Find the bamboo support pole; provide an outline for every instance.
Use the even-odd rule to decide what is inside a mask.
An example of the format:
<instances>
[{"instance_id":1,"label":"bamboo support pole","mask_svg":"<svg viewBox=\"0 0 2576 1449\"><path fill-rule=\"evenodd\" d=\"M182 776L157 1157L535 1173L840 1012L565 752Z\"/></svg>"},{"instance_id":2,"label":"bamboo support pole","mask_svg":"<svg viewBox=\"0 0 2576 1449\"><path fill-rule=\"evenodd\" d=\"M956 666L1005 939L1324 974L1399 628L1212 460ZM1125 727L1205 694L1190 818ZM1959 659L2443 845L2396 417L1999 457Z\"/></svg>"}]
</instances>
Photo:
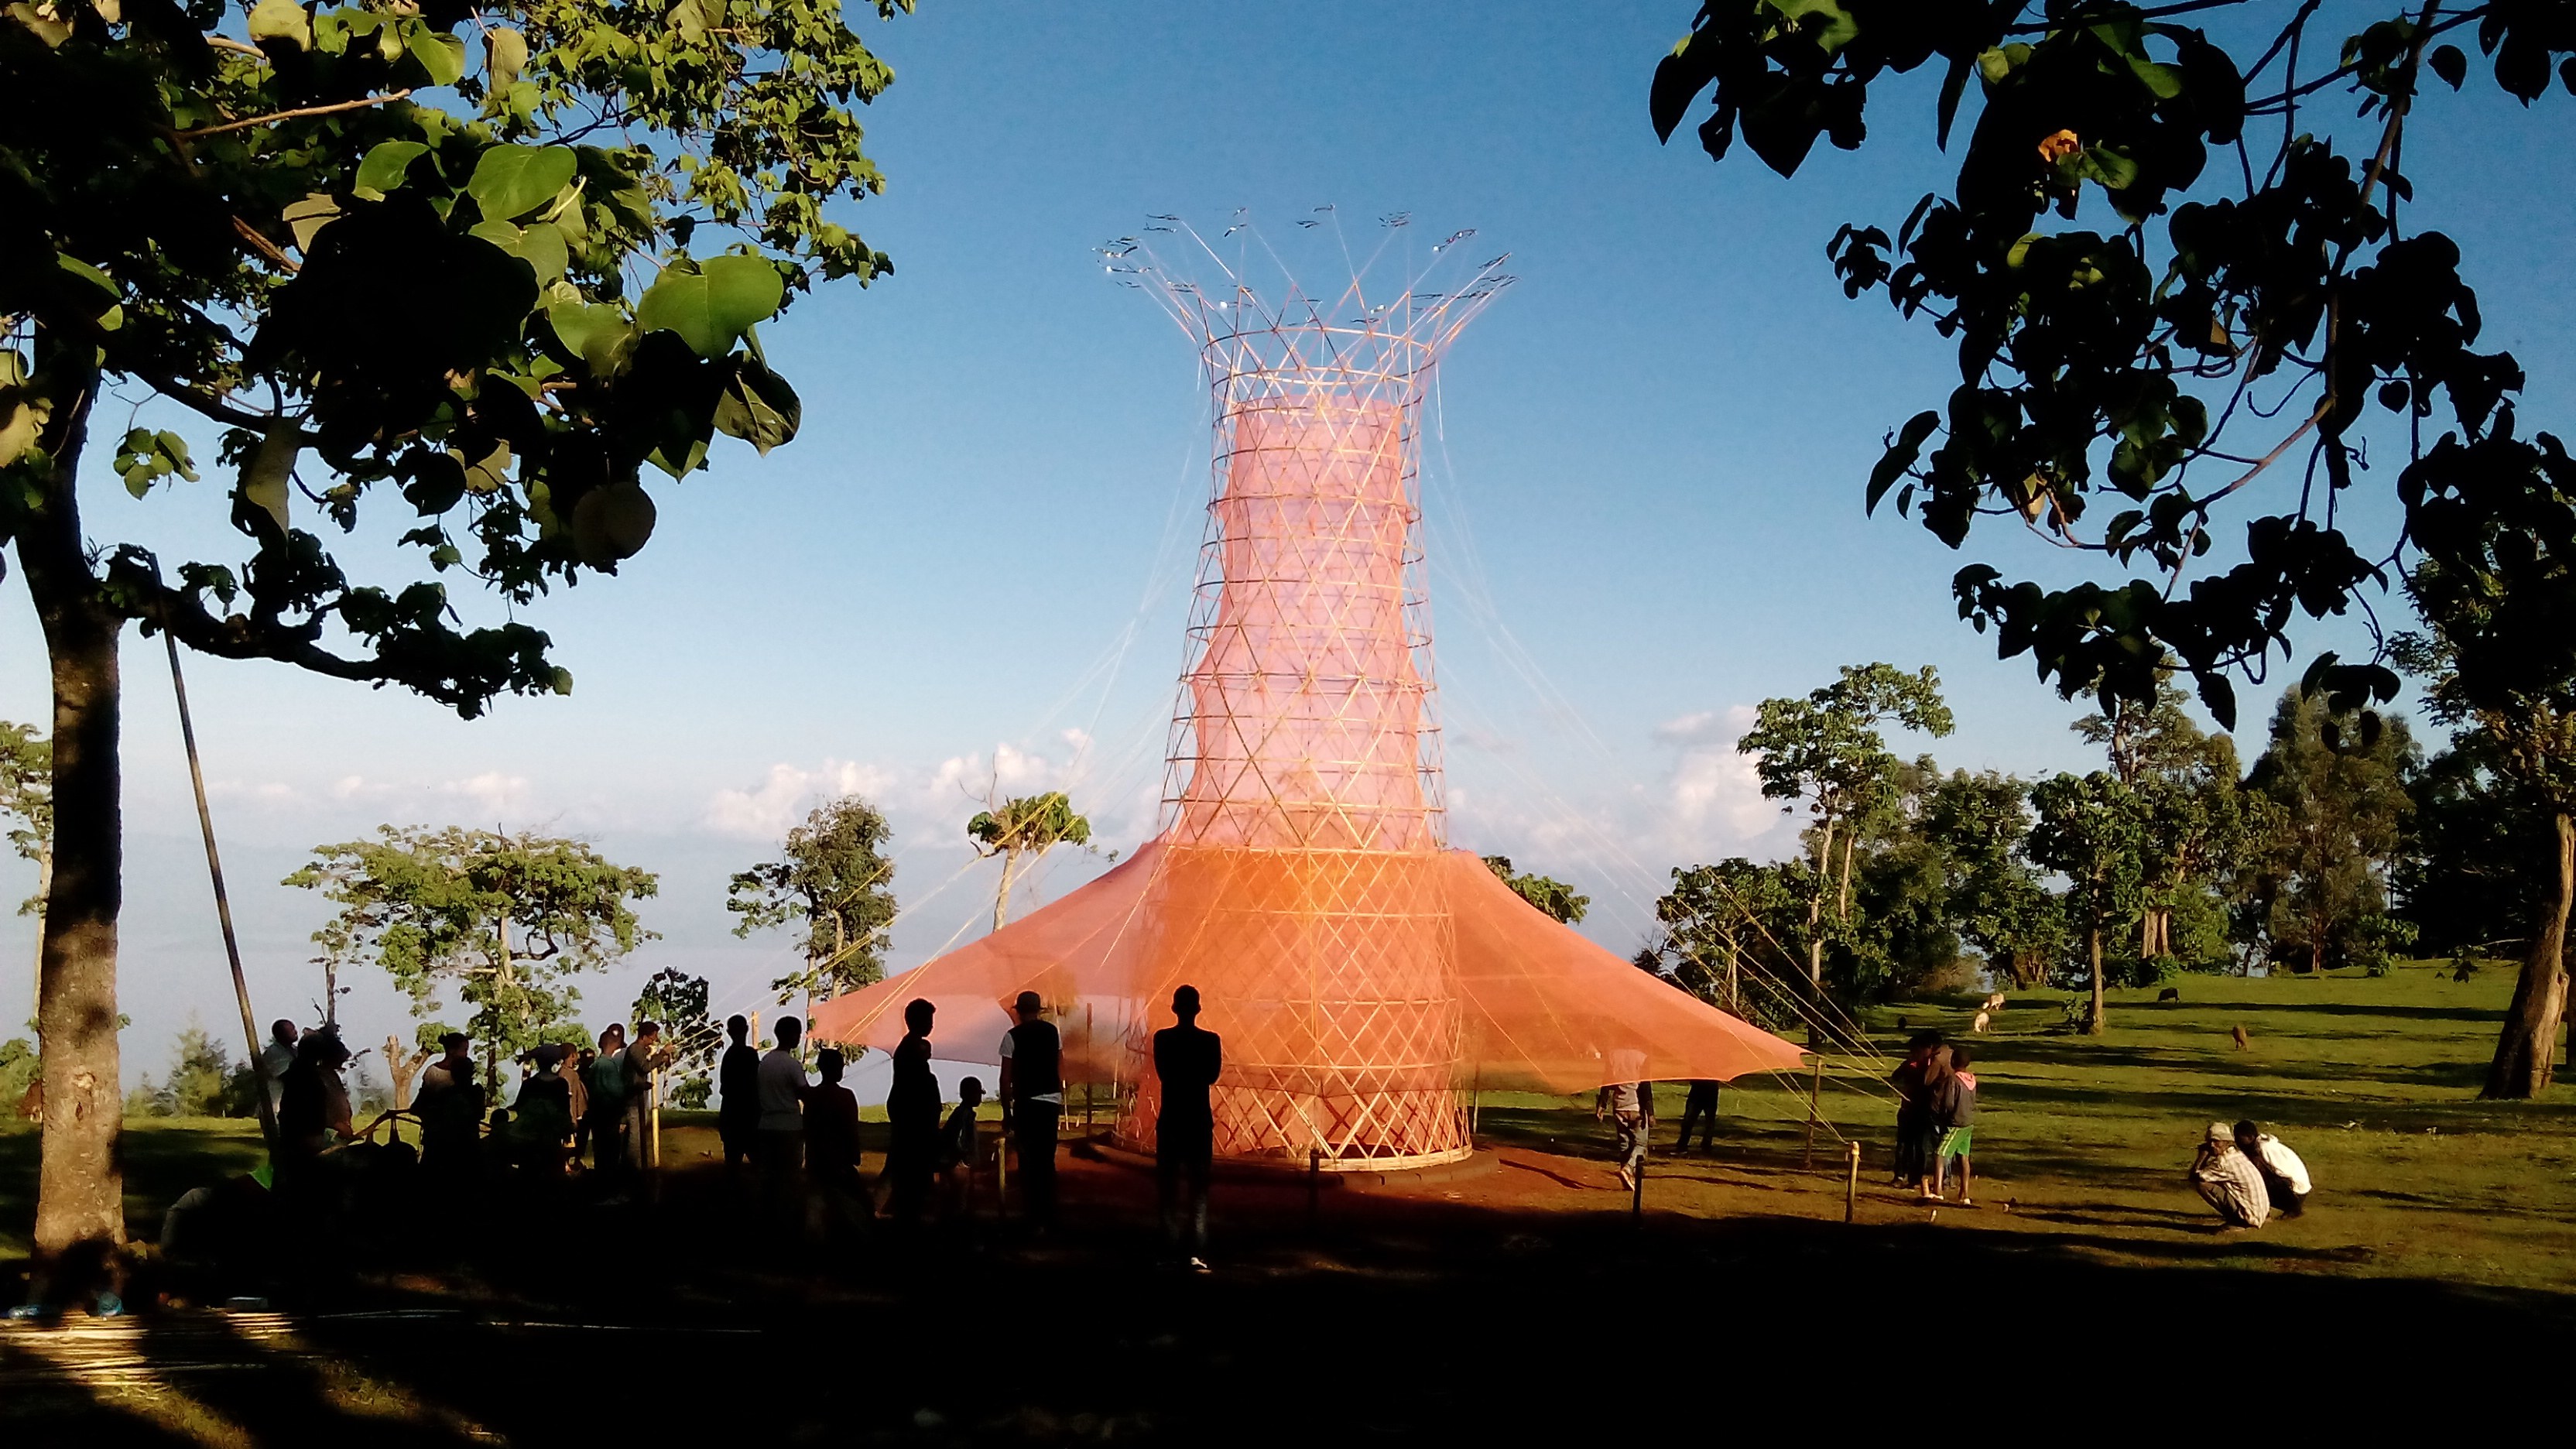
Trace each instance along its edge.
<instances>
[{"instance_id":1,"label":"bamboo support pole","mask_svg":"<svg viewBox=\"0 0 2576 1449\"><path fill-rule=\"evenodd\" d=\"M272 1088L263 1059L263 1046L247 985L220 860L175 637L163 631L174 687L174 695L206 852L218 920L257 1085L257 1106L264 1140L273 1156L278 1138Z\"/></svg>"},{"instance_id":2,"label":"bamboo support pole","mask_svg":"<svg viewBox=\"0 0 2576 1449\"><path fill-rule=\"evenodd\" d=\"M1856 1221L1856 1207L1860 1168L1861 1147L1858 1141L1847 1143L1846 1224Z\"/></svg>"},{"instance_id":3,"label":"bamboo support pole","mask_svg":"<svg viewBox=\"0 0 2576 1449\"><path fill-rule=\"evenodd\" d=\"M1822 1059L1820 1054L1815 1060L1812 1070L1804 1143L1802 1150L1802 1169L1812 1169L1815 1132L1818 1121L1818 1099L1820 1090Z\"/></svg>"}]
</instances>

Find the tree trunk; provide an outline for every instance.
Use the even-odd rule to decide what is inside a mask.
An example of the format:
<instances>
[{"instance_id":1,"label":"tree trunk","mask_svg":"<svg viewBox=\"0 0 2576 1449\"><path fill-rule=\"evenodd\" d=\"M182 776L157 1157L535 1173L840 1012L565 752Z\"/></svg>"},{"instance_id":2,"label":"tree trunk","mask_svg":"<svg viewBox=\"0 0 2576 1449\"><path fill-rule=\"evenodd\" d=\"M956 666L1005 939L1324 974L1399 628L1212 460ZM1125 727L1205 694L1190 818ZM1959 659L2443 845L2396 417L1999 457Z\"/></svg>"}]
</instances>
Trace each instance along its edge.
<instances>
[{"instance_id":1,"label":"tree trunk","mask_svg":"<svg viewBox=\"0 0 2576 1449\"><path fill-rule=\"evenodd\" d=\"M1851 877L1857 834L1856 830L1845 835L1837 903L1838 920L1847 926L1849 922L1849 901Z\"/></svg>"},{"instance_id":2,"label":"tree trunk","mask_svg":"<svg viewBox=\"0 0 2576 1449\"><path fill-rule=\"evenodd\" d=\"M1014 871L1019 853L1016 848L1006 848L1003 853L1004 863L994 911L993 930L997 932L1003 928L1007 919L1007 909Z\"/></svg>"},{"instance_id":3,"label":"tree trunk","mask_svg":"<svg viewBox=\"0 0 2576 1449\"><path fill-rule=\"evenodd\" d=\"M1834 835L1833 821L1829 816L1819 821L1821 834L1817 858L1817 881L1809 902L1807 916L1807 949L1811 999L1821 996L1821 959L1822 955L1821 922L1825 884Z\"/></svg>"},{"instance_id":4,"label":"tree trunk","mask_svg":"<svg viewBox=\"0 0 2576 1449\"><path fill-rule=\"evenodd\" d=\"M2103 933L2104 917L2097 905L2088 911L2088 950L2090 966L2090 1009L2086 1030L2088 1035L2101 1035L2105 1032L2106 1020ZM2098 894L2099 884L2097 879L2096 888Z\"/></svg>"},{"instance_id":5,"label":"tree trunk","mask_svg":"<svg viewBox=\"0 0 2576 1449\"><path fill-rule=\"evenodd\" d=\"M2564 940L2576 894L2576 822L2564 810L2555 815L2555 887L2532 931L2525 961L2502 1029L2483 1096L2489 1099L2526 1099L2538 1096L2553 1080L2559 1023L2565 1007Z\"/></svg>"},{"instance_id":6,"label":"tree trunk","mask_svg":"<svg viewBox=\"0 0 2576 1449\"><path fill-rule=\"evenodd\" d=\"M40 1274L75 1258L105 1258L124 1243L121 1165L121 1067L116 972L121 889L118 639L123 622L102 600L85 551L77 509L74 471L85 437L90 385L57 385L56 412L43 443L57 464L18 536L19 559L46 638L54 697L52 754L53 855L44 908L38 991L38 1026L44 1099L34 1251ZM40 338L39 370L59 370L68 359Z\"/></svg>"}]
</instances>

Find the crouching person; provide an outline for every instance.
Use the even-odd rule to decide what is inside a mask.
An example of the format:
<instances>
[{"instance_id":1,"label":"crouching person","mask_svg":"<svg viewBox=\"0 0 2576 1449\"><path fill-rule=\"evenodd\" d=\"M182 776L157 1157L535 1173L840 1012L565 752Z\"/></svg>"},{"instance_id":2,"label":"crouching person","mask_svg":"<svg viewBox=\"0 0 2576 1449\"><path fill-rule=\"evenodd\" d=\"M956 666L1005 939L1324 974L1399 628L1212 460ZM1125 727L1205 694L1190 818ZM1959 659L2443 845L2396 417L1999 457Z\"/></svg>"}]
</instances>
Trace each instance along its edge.
<instances>
[{"instance_id":1,"label":"crouching person","mask_svg":"<svg viewBox=\"0 0 2576 1449\"><path fill-rule=\"evenodd\" d=\"M2227 1123L2211 1123L2187 1176L2195 1189L2222 1219L2222 1231L2261 1227L2270 1213L2268 1195L2261 1173L2237 1145L2233 1129Z\"/></svg>"},{"instance_id":2,"label":"crouching person","mask_svg":"<svg viewBox=\"0 0 2576 1449\"><path fill-rule=\"evenodd\" d=\"M2234 1124L2233 1139L2239 1151L2250 1161L2264 1182L2270 1212L2285 1217L2299 1217L2313 1185L2302 1159L2276 1137L2261 1132L2257 1123L2249 1120Z\"/></svg>"}]
</instances>

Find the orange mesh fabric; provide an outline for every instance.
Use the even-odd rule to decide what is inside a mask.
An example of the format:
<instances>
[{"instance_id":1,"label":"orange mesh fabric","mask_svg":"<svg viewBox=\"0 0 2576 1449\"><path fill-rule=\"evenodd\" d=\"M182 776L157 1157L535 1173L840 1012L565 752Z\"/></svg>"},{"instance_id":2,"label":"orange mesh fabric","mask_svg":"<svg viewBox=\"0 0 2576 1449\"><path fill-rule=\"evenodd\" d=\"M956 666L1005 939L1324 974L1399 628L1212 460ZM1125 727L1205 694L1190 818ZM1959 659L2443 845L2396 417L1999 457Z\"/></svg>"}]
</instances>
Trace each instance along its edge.
<instances>
[{"instance_id":1,"label":"orange mesh fabric","mask_svg":"<svg viewBox=\"0 0 2576 1449\"><path fill-rule=\"evenodd\" d=\"M1060 1022L1071 1077L1114 1087L1122 1137L1149 1145L1159 1101L1149 1051L1175 985L1196 985L1227 1059L1212 1101L1220 1153L1423 1163L1465 1153L1467 1097L1480 1085L1577 1092L1615 1080L1717 1078L1799 1063L1799 1050L1699 1002L1536 911L1467 854L1445 850L1415 487L1420 399L1438 353L1501 283L1498 257L1461 289L1370 305L1353 290L1329 308L1292 290L1283 317L1238 287L1229 301L1166 282L1175 312L1199 340L1215 400L1214 481L1188 670L1172 742L1163 834L1099 880L983 940L815 1011L817 1038L889 1049L903 1036L899 1004L919 995L937 1003L936 1048L950 1059L993 1061L1012 997L1036 989Z\"/></svg>"}]
</instances>

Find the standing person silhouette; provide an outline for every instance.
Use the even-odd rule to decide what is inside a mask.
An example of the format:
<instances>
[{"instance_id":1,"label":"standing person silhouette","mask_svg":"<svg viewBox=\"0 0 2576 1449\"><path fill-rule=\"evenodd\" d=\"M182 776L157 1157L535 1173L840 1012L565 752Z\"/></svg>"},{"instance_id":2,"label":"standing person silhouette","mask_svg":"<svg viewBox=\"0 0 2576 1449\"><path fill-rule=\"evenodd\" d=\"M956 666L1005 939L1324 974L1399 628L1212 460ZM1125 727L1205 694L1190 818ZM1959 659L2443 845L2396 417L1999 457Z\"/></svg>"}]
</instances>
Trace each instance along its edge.
<instances>
[{"instance_id":1,"label":"standing person silhouette","mask_svg":"<svg viewBox=\"0 0 2576 1449\"><path fill-rule=\"evenodd\" d=\"M729 1180L739 1186L740 1164L754 1154L759 1115L759 1052L748 1042L749 1022L740 1014L729 1017L726 1028L731 1041L718 1065L720 1098L718 1127Z\"/></svg>"},{"instance_id":2,"label":"standing person silhouette","mask_svg":"<svg viewBox=\"0 0 2576 1449\"><path fill-rule=\"evenodd\" d=\"M1000 1043L1000 1092L1005 1130L1017 1145L1027 1216L1040 1233L1052 1227L1056 1213L1055 1153L1062 1108L1061 1044L1057 1028L1045 1019L1044 1002L1036 991L1022 991L1014 1004L1019 1023L1006 1032Z\"/></svg>"},{"instance_id":3,"label":"standing person silhouette","mask_svg":"<svg viewBox=\"0 0 2576 1449\"><path fill-rule=\"evenodd\" d=\"M421 1123L421 1169L452 1188L458 1179L470 1178L479 1165L481 1143L479 1130L485 1114L484 1092L476 1080L470 1040L464 1033L451 1031L439 1038L444 1054L427 1067L412 1106Z\"/></svg>"},{"instance_id":4,"label":"standing person silhouette","mask_svg":"<svg viewBox=\"0 0 2576 1449\"><path fill-rule=\"evenodd\" d=\"M804 1104L811 1088L797 1053L803 1025L796 1016L782 1016L775 1027L777 1047L761 1058L758 1067L758 1144L755 1155L762 1183L764 1213L772 1235L782 1243L800 1236L804 1218L801 1186L804 1139Z\"/></svg>"},{"instance_id":5,"label":"standing person silhouette","mask_svg":"<svg viewBox=\"0 0 2576 1449\"><path fill-rule=\"evenodd\" d=\"M1175 990L1171 1004L1178 1024L1158 1031L1153 1040L1153 1056L1162 1094L1156 1130L1157 1175L1162 1222L1168 1243L1176 1257L1182 1252L1185 1216L1190 1270L1206 1273L1207 1215L1213 1140L1213 1123L1209 1092L1222 1070L1221 1038L1195 1025L1202 1006L1197 988L1183 984ZM1175 1201L1186 1187L1186 1203Z\"/></svg>"},{"instance_id":6,"label":"standing person silhouette","mask_svg":"<svg viewBox=\"0 0 2576 1449\"><path fill-rule=\"evenodd\" d=\"M929 1000L916 998L907 1004L904 1015L907 1033L892 1054L892 1076L886 1103L891 1135L886 1172L891 1181L890 1208L896 1220L907 1225L918 1223L938 1161L940 1091L931 1067L932 1047L929 1037L936 1009Z\"/></svg>"},{"instance_id":7,"label":"standing person silhouette","mask_svg":"<svg viewBox=\"0 0 2576 1449\"><path fill-rule=\"evenodd\" d=\"M1686 1153L1690 1146L1694 1123L1699 1124L1703 1155L1714 1153L1721 1084L1716 1080L1697 1079L1689 1081L1676 1154Z\"/></svg>"}]
</instances>

